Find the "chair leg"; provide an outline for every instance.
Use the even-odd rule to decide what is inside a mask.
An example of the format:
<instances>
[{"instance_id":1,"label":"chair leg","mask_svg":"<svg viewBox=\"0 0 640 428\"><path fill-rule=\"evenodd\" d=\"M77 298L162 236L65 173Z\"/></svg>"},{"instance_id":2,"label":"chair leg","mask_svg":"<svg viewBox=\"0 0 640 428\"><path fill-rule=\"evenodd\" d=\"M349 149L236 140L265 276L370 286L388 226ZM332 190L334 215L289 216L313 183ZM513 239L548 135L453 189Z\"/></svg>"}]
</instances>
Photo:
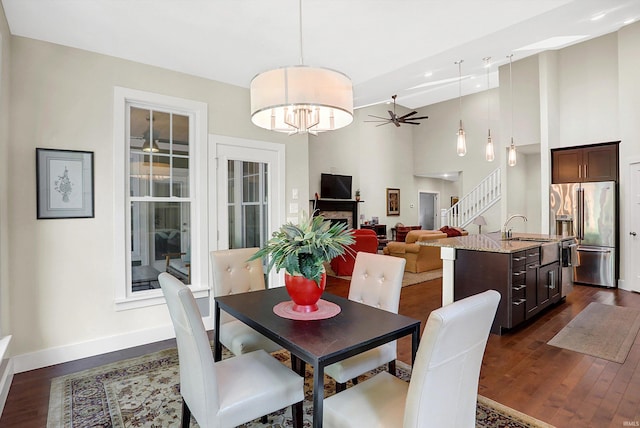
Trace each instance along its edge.
<instances>
[{"instance_id":1,"label":"chair leg","mask_svg":"<svg viewBox=\"0 0 640 428\"><path fill-rule=\"evenodd\" d=\"M396 360L393 360L388 363L388 369L389 373L395 376L396 376Z\"/></svg>"},{"instance_id":2,"label":"chair leg","mask_svg":"<svg viewBox=\"0 0 640 428\"><path fill-rule=\"evenodd\" d=\"M303 402L301 401L292 405L292 417L293 427L296 428L302 428L303 426Z\"/></svg>"},{"instance_id":3,"label":"chair leg","mask_svg":"<svg viewBox=\"0 0 640 428\"><path fill-rule=\"evenodd\" d=\"M335 387L336 393L338 393L345 390L346 388L346 383L341 383L336 381L335 383Z\"/></svg>"},{"instance_id":4,"label":"chair leg","mask_svg":"<svg viewBox=\"0 0 640 428\"><path fill-rule=\"evenodd\" d=\"M185 402L183 397L182 404L182 414L181 427L184 428L189 428L190 424L191 413L186 402Z\"/></svg>"}]
</instances>

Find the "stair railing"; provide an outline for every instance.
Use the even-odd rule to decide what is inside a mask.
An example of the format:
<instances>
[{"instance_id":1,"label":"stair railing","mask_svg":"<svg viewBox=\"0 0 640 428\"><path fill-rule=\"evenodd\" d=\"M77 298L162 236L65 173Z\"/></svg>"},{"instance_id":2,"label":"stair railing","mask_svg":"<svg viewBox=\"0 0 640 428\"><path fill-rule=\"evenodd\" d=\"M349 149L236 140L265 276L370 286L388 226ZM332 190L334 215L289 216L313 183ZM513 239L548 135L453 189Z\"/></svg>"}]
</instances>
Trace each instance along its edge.
<instances>
[{"instance_id":1,"label":"stair railing","mask_svg":"<svg viewBox=\"0 0 640 428\"><path fill-rule=\"evenodd\" d=\"M481 182L449 209L441 209L441 220L442 226L459 227L463 228L470 224L477 217L486 211L501 199L501 179L500 168L497 168L484 178Z\"/></svg>"}]
</instances>

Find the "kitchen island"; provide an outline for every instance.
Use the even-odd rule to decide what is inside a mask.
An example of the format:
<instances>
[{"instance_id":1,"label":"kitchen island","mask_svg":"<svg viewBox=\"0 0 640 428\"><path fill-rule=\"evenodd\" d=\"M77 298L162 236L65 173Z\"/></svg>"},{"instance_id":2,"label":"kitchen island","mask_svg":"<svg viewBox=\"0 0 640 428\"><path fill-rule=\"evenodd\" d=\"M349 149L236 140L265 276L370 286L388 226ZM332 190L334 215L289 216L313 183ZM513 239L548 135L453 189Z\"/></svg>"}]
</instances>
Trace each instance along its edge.
<instances>
[{"instance_id":1,"label":"kitchen island","mask_svg":"<svg viewBox=\"0 0 640 428\"><path fill-rule=\"evenodd\" d=\"M441 247L441 257L443 261L443 305L489 289L494 289L500 292L502 297L492 328L493 333L499 334L520 324L536 315L551 305L560 301L562 297L560 259L560 250L562 241L574 238L565 236L518 233L507 239L503 239L500 233L490 233L455 237L419 242L422 245Z\"/></svg>"}]
</instances>

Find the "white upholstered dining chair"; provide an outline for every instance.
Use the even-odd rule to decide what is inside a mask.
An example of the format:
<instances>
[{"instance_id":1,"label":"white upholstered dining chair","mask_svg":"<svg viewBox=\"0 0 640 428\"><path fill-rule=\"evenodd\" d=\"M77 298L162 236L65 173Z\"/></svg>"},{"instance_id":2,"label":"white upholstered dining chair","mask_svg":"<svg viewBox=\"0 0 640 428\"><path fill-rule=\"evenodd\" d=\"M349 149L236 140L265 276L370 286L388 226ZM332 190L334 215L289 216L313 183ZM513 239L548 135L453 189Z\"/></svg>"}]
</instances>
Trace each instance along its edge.
<instances>
[{"instance_id":1,"label":"white upholstered dining chair","mask_svg":"<svg viewBox=\"0 0 640 428\"><path fill-rule=\"evenodd\" d=\"M487 340L501 295L493 289L461 300L431 312L424 329L409 384L388 373L382 372L359 384L324 400L324 428L369 427L388 427L421 428L434 427L475 428L476 403L480 370Z\"/></svg>"},{"instance_id":2,"label":"white upholstered dining chair","mask_svg":"<svg viewBox=\"0 0 640 428\"><path fill-rule=\"evenodd\" d=\"M229 358L215 363L208 336L195 300L190 289L175 277L167 273L161 273L158 279L165 297L176 335L179 360L180 384L180 391L183 401L182 428L189 427L191 413L200 427L215 428L234 427L291 405L295 427L302 427L303 378L289 369L264 351L260 350Z\"/></svg>"},{"instance_id":3,"label":"white upholstered dining chair","mask_svg":"<svg viewBox=\"0 0 640 428\"><path fill-rule=\"evenodd\" d=\"M265 289L265 278L261 259L249 261L247 260L258 251L258 248L242 248L235 249L212 251L210 255L212 265L214 296L221 296ZM220 319L220 342L235 355L239 355L261 349L270 353L283 348L279 345L268 339L250 327L226 313L222 311Z\"/></svg>"},{"instance_id":4,"label":"white upholstered dining chair","mask_svg":"<svg viewBox=\"0 0 640 428\"><path fill-rule=\"evenodd\" d=\"M400 295L402 286L402 281L406 260L402 258L362 252L357 252L356 259L348 295L349 300L358 302L394 313L398 313ZM395 362L397 355L397 349L396 340L326 367L324 372L336 381L336 393L345 390L347 380L352 380L357 384L357 377L384 364L389 364L389 372L395 375Z\"/></svg>"}]
</instances>

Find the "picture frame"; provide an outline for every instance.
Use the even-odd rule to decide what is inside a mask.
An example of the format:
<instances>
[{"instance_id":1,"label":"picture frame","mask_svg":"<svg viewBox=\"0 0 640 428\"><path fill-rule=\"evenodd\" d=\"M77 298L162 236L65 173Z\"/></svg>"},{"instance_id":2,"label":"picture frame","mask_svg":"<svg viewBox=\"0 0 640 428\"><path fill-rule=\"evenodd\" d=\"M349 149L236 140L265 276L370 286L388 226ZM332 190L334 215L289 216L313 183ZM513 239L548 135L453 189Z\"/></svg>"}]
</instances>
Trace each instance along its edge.
<instances>
[{"instance_id":1,"label":"picture frame","mask_svg":"<svg viewBox=\"0 0 640 428\"><path fill-rule=\"evenodd\" d=\"M94 177L93 152L83 151L36 148L36 174L37 196L37 219L94 218Z\"/></svg>"},{"instance_id":2,"label":"picture frame","mask_svg":"<svg viewBox=\"0 0 640 428\"><path fill-rule=\"evenodd\" d=\"M451 207L453 207L457 202L458 204L459 198L458 196L451 196Z\"/></svg>"},{"instance_id":3,"label":"picture frame","mask_svg":"<svg viewBox=\"0 0 640 428\"><path fill-rule=\"evenodd\" d=\"M386 196L387 216L400 216L400 189L394 188L386 188Z\"/></svg>"}]
</instances>

